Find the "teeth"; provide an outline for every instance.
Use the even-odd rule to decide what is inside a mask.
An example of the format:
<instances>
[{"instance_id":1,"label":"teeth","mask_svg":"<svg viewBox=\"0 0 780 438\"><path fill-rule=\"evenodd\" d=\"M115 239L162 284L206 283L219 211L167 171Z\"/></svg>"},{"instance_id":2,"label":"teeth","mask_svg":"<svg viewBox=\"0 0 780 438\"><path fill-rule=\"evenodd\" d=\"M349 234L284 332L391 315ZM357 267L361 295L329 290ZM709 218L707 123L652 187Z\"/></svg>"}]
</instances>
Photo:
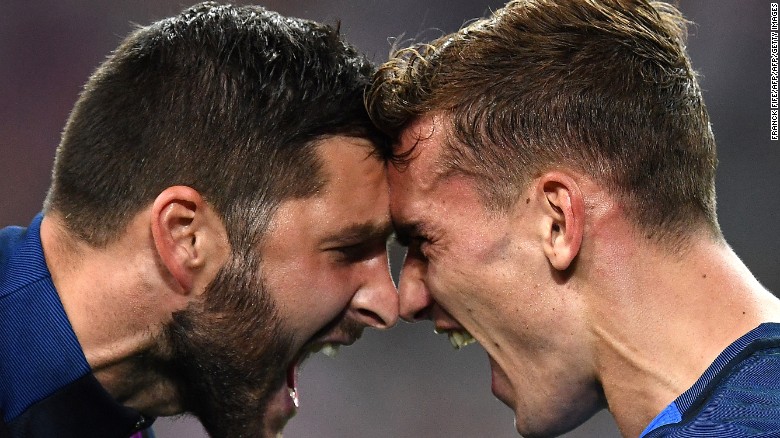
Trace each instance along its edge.
<instances>
[{"instance_id":1,"label":"teeth","mask_svg":"<svg viewBox=\"0 0 780 438\"><path fill-rule=\"evenodd\" d=\"M292 400L295 407L297 408L301 407L299 405L300 403L297 391L297 389L293 388L288 388L290 397Z\"/></svg>"},{"instance_id":2,"label":"teeth","mask_svg":"<svg viewBox=\"0 0 780 438\"><path fill-rule=\"evenodd\" d=\"M473 343L476 341L470 333L464 329L460 330L449 330L451 331L444 330L434 329L434 334L442 334L446 333L452 346L456 349L460 349Z\"/></svg>"},{"instance_id":3,"label":"teeth","mask_svg":"<svg viewBox=\"0 0 780 438\"><path fill-rule=\"evenodd\" d=\"M469 332L465 330L459 330L455 331L451 331L447 333L451 344L455 349L460 349L473 343L476 342Z\"/></svg>"},{"instance_id":4,"label":"teeth","mask_svg":"<svg viewBox=\"0 0 780 438\"><path fill-rule=\"evenodd\" d=\"M331 358L335 357L337 354L340 346L337 344L327 343L322 346L321 351L323 354Z\"/></svg>"}]
</instances>

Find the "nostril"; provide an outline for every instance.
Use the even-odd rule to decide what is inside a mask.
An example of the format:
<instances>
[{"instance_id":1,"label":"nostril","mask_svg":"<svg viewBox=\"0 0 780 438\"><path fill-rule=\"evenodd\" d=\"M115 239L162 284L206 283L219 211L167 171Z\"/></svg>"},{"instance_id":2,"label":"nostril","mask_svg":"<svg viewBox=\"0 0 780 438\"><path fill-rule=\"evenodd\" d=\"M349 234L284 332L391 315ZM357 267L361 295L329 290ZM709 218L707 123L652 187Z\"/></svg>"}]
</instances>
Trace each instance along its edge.
<instances>
[{"instance_id":1,"label":"nostril","mask_svg":"<svg viewBox=\"0 0 780 438\"><path fill-rule=\"evenodd\" d=\"M366 309L358 309L357 312L363 320L363 322L370 326L378 328L388 328L389 323L384 320L380 315L370 310Z\"/></svg>"},{"instance_id":2,"label":"nostril","mask_svg":"<svg viewBox=\"0 0 780 438\"><path fill-rule=\"evenodd\" d=\"M431 308L429 305L418 310L414 313L408 312L404 315L404 319L409 322L418 322L423 320L427 320L431 319Z\"/></svg>"},{"instance_id":3,"label":"nostril","mask_svg":"<svg viewBox=\"0 0 780 438\"><path fill-rule=\"evenodd\" d=\"M404 320L411 322L430 319L431 309L434 303L430 296L424 288L413 287L399 288L399 307L400 313Z\"/></svg>"},{"instance_id":4,"label":"nostril","mask_svg":"<svg viewBox=\"0 0 780 438\"><path fill-rule=\"evenodd\" d=\"M417 312L413 315L413 321L418 321L422 320L429 319L429 308L427 307Z\"/></svg>"}]
</instances>

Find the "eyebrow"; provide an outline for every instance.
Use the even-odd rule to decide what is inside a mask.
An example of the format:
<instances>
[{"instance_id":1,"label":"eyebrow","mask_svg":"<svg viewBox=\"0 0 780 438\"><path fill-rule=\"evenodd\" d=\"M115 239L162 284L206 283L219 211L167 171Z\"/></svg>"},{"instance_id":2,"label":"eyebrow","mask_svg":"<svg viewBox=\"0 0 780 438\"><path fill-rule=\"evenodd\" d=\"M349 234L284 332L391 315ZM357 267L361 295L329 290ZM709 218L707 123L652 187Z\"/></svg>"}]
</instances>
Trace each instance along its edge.
<instances>
[{"instance_id":1,"label":"eyebrow","mask_svg":"<svg viewBox=\"0 0 780 438\"><path fill-rule=\"evenodd\" d=\"M396 239L401 245L408 246L409 240L413 237L421 235L424 227L421 223L416 221L412 222L398 221L393 221L393 229L395 230L394 234Z\"/></svg>"},{"instance_id":2,"label":"eyebrow","mask_svg":"<svg viewBox=\"0 0 780 438\"><path fill-rule=\"evenodd\" d=\"M326 237L322 240L323 244L332 245L350 245L362 242L371 241L387 241L394 231L391 222L378 223L374 222L366 222L364 223L354 223Z\"/></svg>"}]
</instances>

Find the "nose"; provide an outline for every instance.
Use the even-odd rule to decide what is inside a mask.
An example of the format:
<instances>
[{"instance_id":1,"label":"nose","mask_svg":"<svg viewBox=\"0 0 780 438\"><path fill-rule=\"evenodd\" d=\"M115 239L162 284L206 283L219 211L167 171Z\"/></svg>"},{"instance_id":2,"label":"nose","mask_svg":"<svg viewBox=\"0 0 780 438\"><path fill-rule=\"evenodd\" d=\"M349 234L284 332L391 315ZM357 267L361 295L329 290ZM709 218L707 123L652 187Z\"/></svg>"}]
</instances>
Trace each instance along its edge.
<instances>
[{"instance_id":1,"label":"nose","mask_svg":"<svg viewBox=\"0 0 780 438\"><path fill-rule=\"evenodd\" d=\"M426 269L426 263L424 259L413 246L410 246L407 252L401 272L399 282L400 316L405 320L409 322L414 322L425 319L431 319L431 312L434 302L429 293L424 281Z\"/></svg>"},{"instance_id":2,"label":"nose","mask_svg":"<svg viewBox=\"0 0 780 438\"><path fill-rule=\"evenodd\" d=\"M378 256L370 262L370 269L366 272L367 278L362 287L355 293L350 304L351 308L357 320L365 325L380 329L388 329L396 324L399 314L399 301L398 294L391 276L386 252L383 256Z\"/></svg>"}]
</instances>

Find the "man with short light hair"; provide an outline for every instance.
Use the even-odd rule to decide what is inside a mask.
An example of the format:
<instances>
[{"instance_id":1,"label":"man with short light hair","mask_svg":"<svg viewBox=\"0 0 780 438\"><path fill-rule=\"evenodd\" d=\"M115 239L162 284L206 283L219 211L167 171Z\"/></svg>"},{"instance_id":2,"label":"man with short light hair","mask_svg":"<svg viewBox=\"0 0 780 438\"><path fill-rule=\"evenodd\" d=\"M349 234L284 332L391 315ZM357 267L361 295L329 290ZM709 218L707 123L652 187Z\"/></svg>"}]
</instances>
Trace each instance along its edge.
<instances>
[{"instance_id":1,"label":"man with short light hair","mask_svg":"<svg viewBox=\"0 0 780 438\"><path fill-rule=\"evenodd\" d=\"M369 111L378 126L395 139L389 175L392 218L400 240L409 246L400 280L401 316L408 320L430 319L460 347L476 339L490 355L493 393L515 412L517 430L525 436L554 436L573 429L601 409L608 407L624 437L735 437L780 436L780 302L756 280L723 239L717 222L715 203L715 143L697 79L685 50L686 22L674 6L642 0L516 0L491 15L429 44L401 51L380 69L368 98Z\"/></svg>"},{"instance_id":2,"label":"man with short light hair","mask_svg":"<svg viewBox=\"0 0 780 438\"><path fill-rule=\"evenodd\" d=\"M56 156L52 183L43 211L27 228L9 227L0 231L0 428L8 437L68 437L125 438L147 433L154 417L190 412L197 416L212 437L276 437L297 408L297 371L309 353L355 342L365 327L388 328L398 319L398 298L387 267L386 241L391 231L385 164L378 146L385 140L369 120L362 99L374 69L366 58L341 39L336 29L306 20L285 17L260 7L220 5L208 2L185 9L180 15L140 28L127 37L89 79L67 122Z\"/></svg>"}]
</instances>

